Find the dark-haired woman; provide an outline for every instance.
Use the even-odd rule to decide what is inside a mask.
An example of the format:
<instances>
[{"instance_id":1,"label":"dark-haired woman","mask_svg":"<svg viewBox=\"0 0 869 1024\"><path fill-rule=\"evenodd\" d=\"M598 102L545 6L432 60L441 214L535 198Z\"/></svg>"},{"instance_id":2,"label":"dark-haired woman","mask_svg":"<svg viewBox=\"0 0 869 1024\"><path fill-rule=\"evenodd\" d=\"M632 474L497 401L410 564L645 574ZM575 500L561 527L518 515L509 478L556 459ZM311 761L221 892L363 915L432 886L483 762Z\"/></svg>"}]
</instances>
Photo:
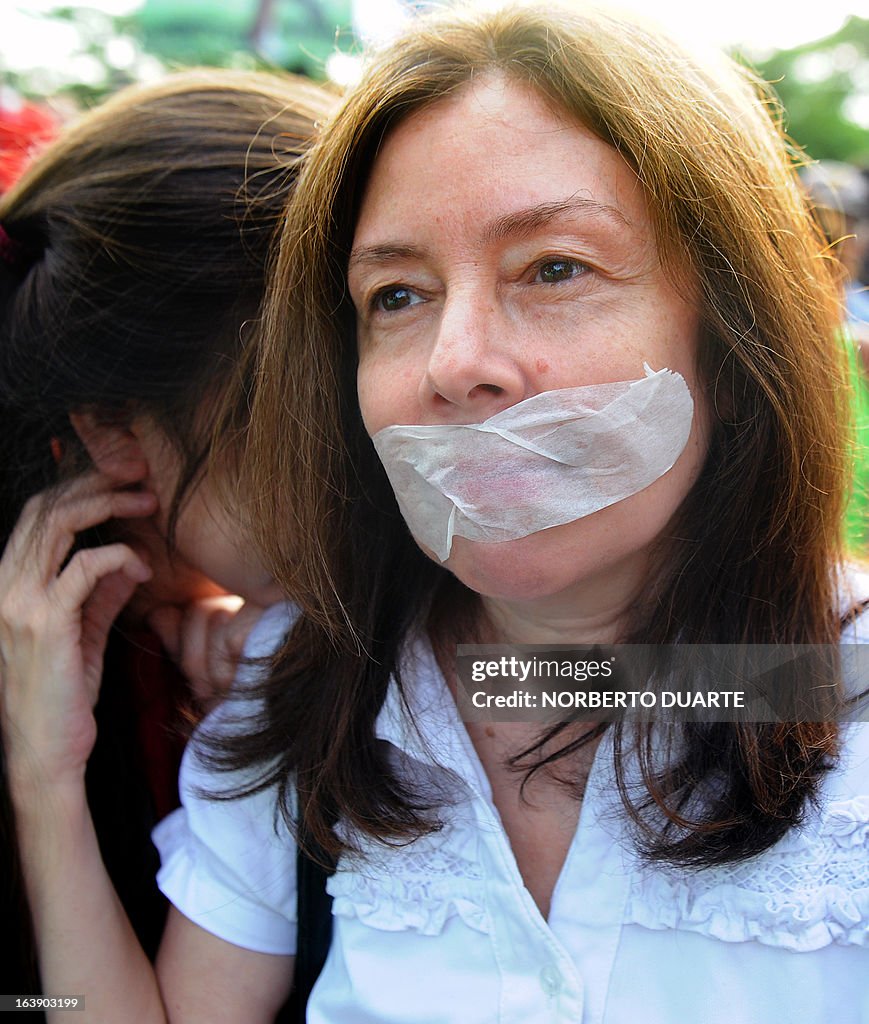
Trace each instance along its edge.
<instances>
[{"instance_id":1,"label":"dark-haired woman","mask_svg":"<svg viewBox=\"0 0 869 1024\"><path fill-rule=\"evenodd\" d=\"M83 117L55 142L0 201L0 413L4 440L0 466L0 527L4 548L0 569L0 690L8 804L4 808L3 928L16 936L11 956L4 956L0 989L7 993L86 994L89 1019L102 1019L98 988L124 994L132 1009L112 1011L110 1020L134 1020L135 987L110 958L124 947L154 956L165 918L165 903L156 886L157 857L148 837L155 815L171 809L184 692L167 690L157 642L139 624L154 624L198 690L230 675L240 636L281 593L239 525L242 504L231 445L208 459L213 425L227 392L238 387L238 424L247 414L239 358L256 336L270 241L316 126L332 108L332 96L301 78L227 72L188 72L124 92ZM243 598L248 603L231 622L227 617ZM89 961L92 974L81 972L76 956ZM25 887L36 934L32 944Z\"/></svg>"}]
</instances>

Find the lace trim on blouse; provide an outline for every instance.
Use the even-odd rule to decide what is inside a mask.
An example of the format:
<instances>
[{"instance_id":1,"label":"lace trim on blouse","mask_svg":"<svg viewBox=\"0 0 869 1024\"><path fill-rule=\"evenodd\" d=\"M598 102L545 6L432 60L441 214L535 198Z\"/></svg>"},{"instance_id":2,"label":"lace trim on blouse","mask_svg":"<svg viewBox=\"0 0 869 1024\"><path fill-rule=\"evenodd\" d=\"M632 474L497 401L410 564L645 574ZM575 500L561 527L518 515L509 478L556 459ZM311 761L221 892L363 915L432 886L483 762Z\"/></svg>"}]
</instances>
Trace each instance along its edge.
<instances>
[{"instance_id":1,"label":"lace trim on blouse","mask_svg":"<svg viewBox=\"0 0 869 1024\"><path fill-rule=\"evenodd\" d=\"M468 927L483 933L491 931L485 899L486 876L478 857L476 837L471 829L453 823L438 833L425 836L407 845L389 847L365 841L361 855L342 857L336 872L328 881L327 888L333 898L333 915L355 918L374 928L389 931L415 930L426 935L438 935L451 917L458 915Z\"/></svg>"},{"instance_id":2,"label":"lace trim on blouse","mask_svg":"<svg viewBox=\"0 0 869 1024\"><path fill-rule=\"evenodd\" d=\"M797 951L812 951L834 943L869 947L869 795L830 803L818 821L788 836L764 854L749 861L688 873L673 869L647 868L634 875L624 921L653 929L672 928L696 932L725 941L736 942L752 940Z\"/></svg>"}]
</instances>

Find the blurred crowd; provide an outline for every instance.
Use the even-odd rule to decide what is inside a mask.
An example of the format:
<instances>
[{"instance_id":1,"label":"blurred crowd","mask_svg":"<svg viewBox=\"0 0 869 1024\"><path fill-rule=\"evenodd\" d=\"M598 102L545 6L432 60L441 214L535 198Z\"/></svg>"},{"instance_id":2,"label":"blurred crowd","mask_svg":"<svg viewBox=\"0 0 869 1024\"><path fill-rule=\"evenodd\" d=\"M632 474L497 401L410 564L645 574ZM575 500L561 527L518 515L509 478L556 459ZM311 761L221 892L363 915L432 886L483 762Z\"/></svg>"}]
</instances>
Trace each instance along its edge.
<instances>
[{"instance_id":1,"label":"blurred crowd","mask_svg":"<svg viewBox=\"0 0 869 1024\"><path fill-rule=\"evenodd\" d=\"M846 277L844 288L845 316L850 332L858 344L863 355L864 366L869 370L869 167L857 167L849 164L830 161L822 161L810 165L803 171L803 179L825 232L843 266Z\"/></svg>"},{"instance_id":2,"label":"blurred crowd","mask_svg":"<svg viewBox=\"0 0 869 1024\"><path fill-rule=\"evenodd\" d=\"M853 550L865 554L869 548L869 168L831 161L819 161L804 168L802 175L806 189L833 252L841 262L843 271L843 299L844 341L849 349L853 374L854 450L854 483L845 523L846 541Z\"/></svg>"}]
</instances>

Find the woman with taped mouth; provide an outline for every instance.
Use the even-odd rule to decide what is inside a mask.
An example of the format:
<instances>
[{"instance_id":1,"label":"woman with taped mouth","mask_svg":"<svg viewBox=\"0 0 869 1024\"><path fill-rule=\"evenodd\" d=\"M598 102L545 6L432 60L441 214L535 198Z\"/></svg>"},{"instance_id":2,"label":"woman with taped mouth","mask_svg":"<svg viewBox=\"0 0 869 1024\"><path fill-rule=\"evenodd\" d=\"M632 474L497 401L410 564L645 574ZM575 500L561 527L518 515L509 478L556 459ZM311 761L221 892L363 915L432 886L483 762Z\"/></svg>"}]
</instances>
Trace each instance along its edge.
<instances>
[{"instance_id":1,"label":"woman with taped mouth","mask_svg":"<svg viewBox=\"0 0 869 1024\"><path fill-rule=\"evenodd\" d=\"M190 1006L217 996L245 962L257 963L260 992L287 986L296 949L295 841L334 859L331 947L307 1007L310 1022L762 1023L786 1020L854 1024L869 1019L869 733L854 722L642 724L462 722L457 710L456 644L831 644L867 638L868 581L844 567L839 547L846 444L835 269L810 221L770 97L745 69L696 57L656 31L605 14L517 8L490 14L450 12L420 23L375 57L312 153L283 227L259 364L244 470L277 575L302 607L255 701L226 701L189 751L184 772L185 807L162 838L175 982L191 956L214 952L220 976L187 974ZM260 898L263 878L286 878L281 901ZM243 822L245 842L223 840Z\"/></svg>"}]
</instances>

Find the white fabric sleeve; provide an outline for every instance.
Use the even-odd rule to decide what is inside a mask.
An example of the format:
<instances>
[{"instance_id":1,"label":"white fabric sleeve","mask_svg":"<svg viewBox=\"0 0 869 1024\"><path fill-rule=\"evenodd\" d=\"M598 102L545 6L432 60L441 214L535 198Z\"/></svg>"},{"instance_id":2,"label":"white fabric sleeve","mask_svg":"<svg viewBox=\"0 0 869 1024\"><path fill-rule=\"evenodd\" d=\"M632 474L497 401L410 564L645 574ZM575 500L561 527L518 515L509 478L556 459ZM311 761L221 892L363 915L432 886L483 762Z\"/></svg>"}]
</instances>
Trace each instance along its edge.
<instances>
[{"instance_id":1,"label":"white fabric sleeve","mask_svg":"<svg viewBox=\"0 0 869 1024\"><path fill-rule=\"evenodd\" d=\"M202 791L218 792L239 784L240 776L211 771L196 757L196 732L184 752L178 784L183 805L158 824L152 836L162 858L157 880L161 891L182 914L207 931L231 943L256 952L291 955L296 953L296 845L279 815L275 823L275 793L272 788L244 798L229 800L206 799ZM279 604L267 610L252 631L245 647L246 658L265 657L276 649L292 622L293 608ZM215 709L201 724L210 734L229 728L230 713L235 716L232 728L238 728L238 708L231 699ZM238 689L255 677L257 667L242 666L233 688Z\"/></svg>"}]
</instances>

